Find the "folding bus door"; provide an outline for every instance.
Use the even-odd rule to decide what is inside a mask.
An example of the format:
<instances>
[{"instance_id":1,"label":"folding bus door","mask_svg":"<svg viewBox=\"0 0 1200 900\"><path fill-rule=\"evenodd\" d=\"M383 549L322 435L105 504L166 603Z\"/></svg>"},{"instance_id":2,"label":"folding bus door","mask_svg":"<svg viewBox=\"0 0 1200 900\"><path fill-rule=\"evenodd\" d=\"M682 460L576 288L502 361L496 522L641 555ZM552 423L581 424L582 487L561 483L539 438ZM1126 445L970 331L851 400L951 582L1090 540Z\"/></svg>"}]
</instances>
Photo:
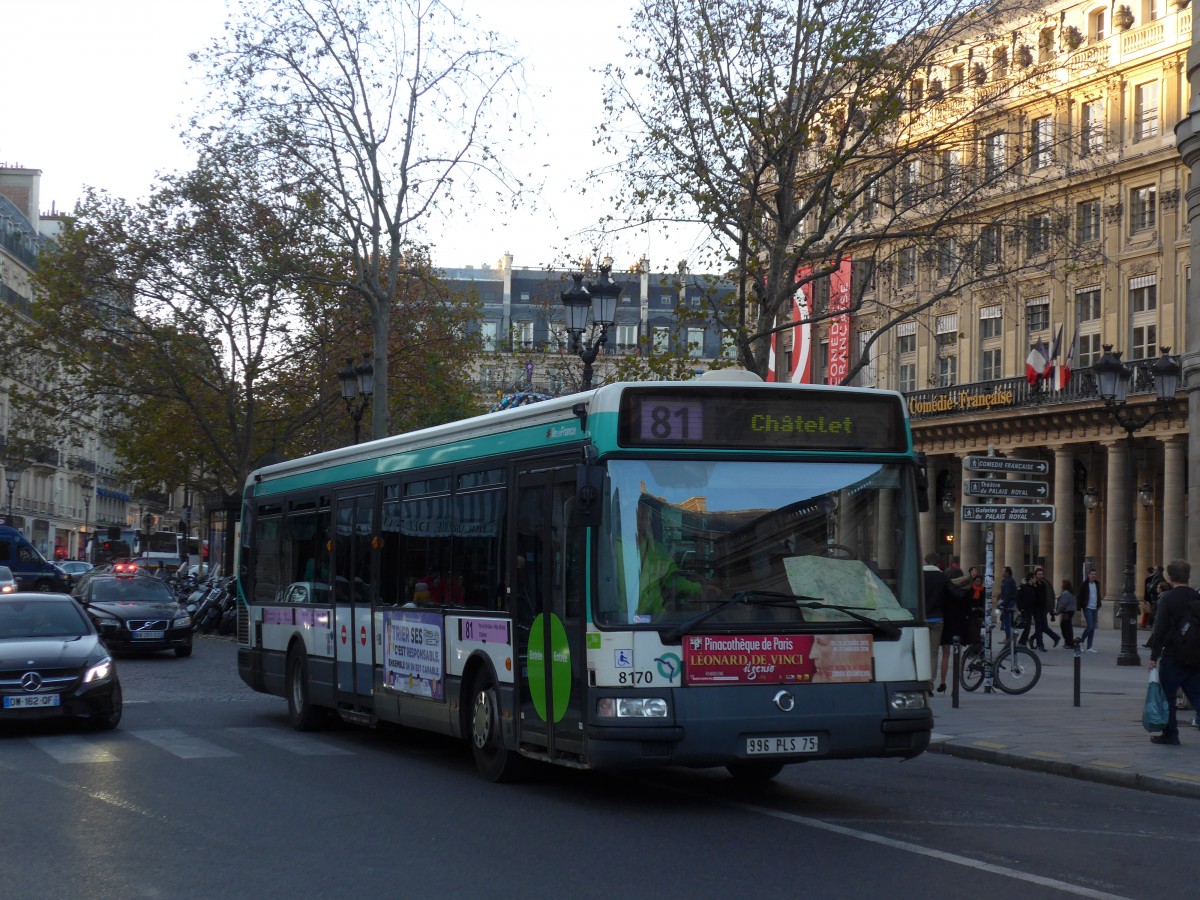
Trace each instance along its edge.
<instances>
[{"instance_id":1,"label":"folding bus door","mask_svg":"<svg viewBox=\"0 0 1200 900\"><path fill-rule=\"evenodd\" d=\"M333 562L333 591L335 606L335 635L337 686L339 697L343 702L372 696L374 683L374 651L375 641L372 611L372 599L375 593L372 575L372 550L374 498L371 488L341 493L336 498L334 511Z\"/></svg>"},{"instance_id":2,"label":"folding bus door","mask_svg":"<svg viewBox=\"0 0 1200 900\"><path fill-rule=\"evenodd\" d=\"M584 629L583 586L584 581L583 530L567 527L576 492L576 468L574 459L571 464L522 469L517 472L510 565L517 626L517 652L520 663L520 740L524 746L545 752L552 758L567 755L583 759L584 749L582 708L584 681L583 633Z\"/></svg>"}]
</instances>

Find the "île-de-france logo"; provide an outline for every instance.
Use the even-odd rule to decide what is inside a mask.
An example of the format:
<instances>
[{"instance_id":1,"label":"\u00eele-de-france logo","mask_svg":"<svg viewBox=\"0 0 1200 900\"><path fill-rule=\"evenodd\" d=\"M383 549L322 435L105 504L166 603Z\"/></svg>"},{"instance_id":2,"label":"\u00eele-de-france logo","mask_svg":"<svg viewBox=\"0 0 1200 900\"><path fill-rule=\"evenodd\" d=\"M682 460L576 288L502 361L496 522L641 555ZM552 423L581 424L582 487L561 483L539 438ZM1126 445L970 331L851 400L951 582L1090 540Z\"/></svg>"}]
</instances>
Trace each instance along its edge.
<instances>
[{"instance_id":1,"label":"\u00eele-de-france logo","mask_svg":"<svg viewBox=\"0 0 1200 900\"><path fill-rule=\"evenodd\" d=\"M572 425L568 426L563 426L552 426L547 429L546 434L546 439L554 439L571 438L576 436L578 432L577 426Z\"/></svg>"}]
</instances>

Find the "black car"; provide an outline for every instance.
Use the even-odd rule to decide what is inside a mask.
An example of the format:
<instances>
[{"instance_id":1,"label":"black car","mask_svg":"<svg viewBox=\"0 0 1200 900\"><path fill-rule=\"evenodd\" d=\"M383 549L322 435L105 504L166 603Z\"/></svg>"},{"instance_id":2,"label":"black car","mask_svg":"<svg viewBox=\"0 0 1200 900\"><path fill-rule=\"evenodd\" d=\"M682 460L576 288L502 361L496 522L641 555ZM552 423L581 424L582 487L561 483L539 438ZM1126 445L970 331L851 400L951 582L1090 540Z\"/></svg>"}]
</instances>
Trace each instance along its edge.
<instances>
[{"instance_id":1,"label":"black car","mask_svg":"<svg viewBox=\"0 0 1200 900\"><path fill-rule=\"evenodd\" d=\"M178 657L189 657L192 652L192 624L190 616L179 604L171 591L163 581L135 570L128 573L89 573L83 576L73 589L72 594L82 605L98 629L105 644L113 651L130 650L173 650Z\"/></svg>"},{"instance_id":2,"label":"black car","mask_svg":"<svg viewBox=\"0 0 1200 900\"><path fill-rule=\"evenodd\" d=\"M16 720L67 718L86 720L93 728L108 729L116 727L122 716L122 693L114 662L96 629L77 602L67 595L48 593L17 593L0 595L0 724Z\"/></svg>"}]
</instances>

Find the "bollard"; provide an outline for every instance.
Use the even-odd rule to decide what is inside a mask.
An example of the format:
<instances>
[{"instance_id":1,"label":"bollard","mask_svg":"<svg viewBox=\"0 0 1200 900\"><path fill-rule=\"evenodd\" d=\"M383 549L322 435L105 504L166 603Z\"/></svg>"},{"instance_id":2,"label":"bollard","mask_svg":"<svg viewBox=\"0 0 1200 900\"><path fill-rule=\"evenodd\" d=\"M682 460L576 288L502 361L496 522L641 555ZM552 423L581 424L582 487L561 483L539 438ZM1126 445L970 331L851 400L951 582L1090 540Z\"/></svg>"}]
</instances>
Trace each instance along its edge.
<instances>
[{"instance_id":1,"label":"bollard","mask_svg":"<svg viewBox=\"0 0 1200 900\"><path fill-rule=\"evenodd\" d=\"M1078 708L1081 704L1081 673L1082 643L1077 641L1074 648L1074 701L1073 705Z\"/></svg>"},{"instance_id":2,"label":"bollard","mask_svg":"<svg viewBox=\"0 0 1200 900\"><path fill-rule=\"evenodd\" d=\"M960 671L961 651L961 644L957 635L953 639L952 650L952 708L958 709L959 705Z\"/></svg>"}]
</instances>

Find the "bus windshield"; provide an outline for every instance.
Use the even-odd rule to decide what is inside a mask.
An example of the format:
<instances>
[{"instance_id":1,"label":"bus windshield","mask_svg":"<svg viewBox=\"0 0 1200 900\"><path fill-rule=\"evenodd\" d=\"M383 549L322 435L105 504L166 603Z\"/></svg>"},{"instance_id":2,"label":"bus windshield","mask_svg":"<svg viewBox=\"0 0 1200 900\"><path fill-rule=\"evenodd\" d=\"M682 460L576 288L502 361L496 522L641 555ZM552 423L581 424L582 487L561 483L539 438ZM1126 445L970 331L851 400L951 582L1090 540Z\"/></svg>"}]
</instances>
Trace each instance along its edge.
<instances>
[{"instance_id":1,"label":"bus windshield","mask_svg":"<svg viewBox=\"0 0 1200 900\"><path fill-rule=\"evenodd\" d=\"M916 621L919 610L919 560L912 475L904 466L881 463L615 460L609 464L603 515L607 524L600 542L595 620L600 626L678 625L711 610L705 627L786 628L861 625L863 617L900 623Z\"/></svg>"}]
</instances>

